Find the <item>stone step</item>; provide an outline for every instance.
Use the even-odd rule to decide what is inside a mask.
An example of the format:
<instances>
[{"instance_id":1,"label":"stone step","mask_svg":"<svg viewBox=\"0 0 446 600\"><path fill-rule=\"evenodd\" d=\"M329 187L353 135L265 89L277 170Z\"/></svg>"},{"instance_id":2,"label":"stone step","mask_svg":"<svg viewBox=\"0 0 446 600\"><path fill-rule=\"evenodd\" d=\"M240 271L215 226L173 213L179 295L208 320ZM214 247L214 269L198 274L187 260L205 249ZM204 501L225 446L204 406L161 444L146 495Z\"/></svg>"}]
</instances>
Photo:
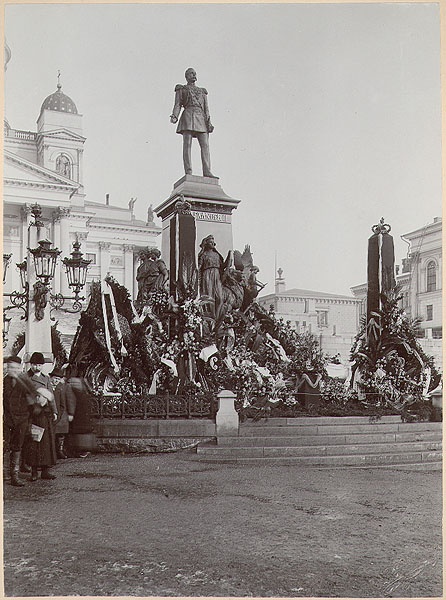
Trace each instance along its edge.
<instances>
[{"instance_id":1,"label":"stone step","mask_svg":"<svg viewBox=\"0 0 446 600\"><path fill-rule=\"evenodd\" d=\"M262 427L265 426L278 426L321 425L352 424L366 424L371 422L371 417L363 416L329 417L331 416L317 417L307 416L309 417L271 417L257 421L249 419L242 424L242 426ZM384 415L376 422L385 423L401 423L401 415Z\"/></svg>"},{"instance_id":2,"label":"stone step","mask_svg":"<svg viewBox=\"0 0 446 600\"><path fill-rule=\"evenodd\" d=\"M442 450L442 441L428 441L423 442L383 443L350 445L310 446L276 447L230 447L214 446L198 447L197 453L201 455L221 457L250 458L262 458L309 456L332 456L358 454L397 453L432 451Z\"/></svg>"},{"instance_id":3,"label":"stone step","mask_svg":"<svg viewBox=\"0 0 446 600\"><path fill-rule=\"evenodd\" d=\"M230 437L218 437L218 446L231 446L244 447L261 446L265 447L280 446L325 445L369 443L402 442L429 441L442 440L442 431L419 431L417 432L407 432L397 433L393 432L381 433L371 433L320 435L285 436L257 437L252 436Z\"/></svg>"},{"instance_id":4,"label":"stone step","mask_svg":"<svg viewBox=\"0 0 446 600\"><path fill-rule=\"evenodd\" d=\"M443 464L442 461L425 461L427 462L420 463L394 464L395 465L388 464L384 465L380 465L370 468L381 468L402 470L419 471L442 471Z\"/></svg>"},{"instance_id":5,"label":"stone step","mask_svg":"<svg viewBox=\"0 0 446 600\"><path fill-rule=\"evenodd\" d=\"M442 431L442 422L423 422L405 423L400 421L397 423L382 423L378 422L362 424L346 424L342 423L335 425L326 424L316 425L299 425L267 426L240 425L239 432L239 437L250 437L293 436L314 435L371 433L402 432Z\"/></svg>"},{"instance_id":6,"label":"stone step","mask_svg":"<svg viewBox=\"0 0 446 600\"><path fill-rule=\"evenodd\" d=\"M400 467L405 464L415 465L422 464L439 463L442 459L442 451L422 451L420 452L401 452L395 453L361 454L342 455L332 456L307 456L275 457L230 457L208 456L209 455L200 456L200 462L213 463L258 465L292 465L326 467L334 468L339 467L396 465Z\"/></svg>"}]
</instances>

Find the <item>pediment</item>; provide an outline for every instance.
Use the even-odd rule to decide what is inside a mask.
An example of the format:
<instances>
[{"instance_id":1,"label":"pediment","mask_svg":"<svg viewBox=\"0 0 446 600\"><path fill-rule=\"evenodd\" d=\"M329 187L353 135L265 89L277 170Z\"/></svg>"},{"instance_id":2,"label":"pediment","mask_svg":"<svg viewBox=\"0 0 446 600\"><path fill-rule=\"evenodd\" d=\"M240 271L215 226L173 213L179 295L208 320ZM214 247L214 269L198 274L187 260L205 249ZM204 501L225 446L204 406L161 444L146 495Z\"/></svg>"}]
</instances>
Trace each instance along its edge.
<instances>
[{"instance_id":1,"label":"pediment","mask_svg":"<svg viewBox=\"0 0 446 600\"><path fill-rule=\"evenodd\" d=\"M86 138L73 132L65 128L61 128L56 130L46 131L39 132L38 136L41 136L47 138L54 139L58 139L58 140L62 139L71 141L84 142Z\"/></svg>"},{"instance_id":2,"label":"pediment","mask_svg":"<svg viewBox=\"0 0 446 600\"><path fill-rule=\"evenodd\" d=\"M66 187L74 189L78 189L79 185L71 180L56 173L44 168L5 150L4 153L4 165L3 176L5 183L9 182L15 184L47 186L57 186Z\"/></svg>"}]
</instances>

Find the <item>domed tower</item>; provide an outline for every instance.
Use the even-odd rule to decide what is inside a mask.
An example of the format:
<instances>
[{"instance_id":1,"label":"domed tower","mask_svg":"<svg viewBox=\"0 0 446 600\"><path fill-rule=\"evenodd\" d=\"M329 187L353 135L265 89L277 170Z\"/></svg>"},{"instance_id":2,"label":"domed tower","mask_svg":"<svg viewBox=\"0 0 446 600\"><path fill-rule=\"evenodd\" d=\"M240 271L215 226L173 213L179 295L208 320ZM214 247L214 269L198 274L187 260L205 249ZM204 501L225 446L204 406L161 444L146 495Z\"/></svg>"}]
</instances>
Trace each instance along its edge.
<instances>
[{"instance_id":1,"label":"domed tower","mask_svg":"<svg viewBox=\"0 0 446 600\"><path fill-rule=\"evenodd\" d=\"M76 105L72 99L62 92L62 86L59 81L60 73L58 79L57 90L51 94L43 101L37 123L37 148L38 164L61 175L79 183L82 185L83 181L82 156L85 139L82 134L82 116L78 112Z\"/></svg>"}]
</instances>

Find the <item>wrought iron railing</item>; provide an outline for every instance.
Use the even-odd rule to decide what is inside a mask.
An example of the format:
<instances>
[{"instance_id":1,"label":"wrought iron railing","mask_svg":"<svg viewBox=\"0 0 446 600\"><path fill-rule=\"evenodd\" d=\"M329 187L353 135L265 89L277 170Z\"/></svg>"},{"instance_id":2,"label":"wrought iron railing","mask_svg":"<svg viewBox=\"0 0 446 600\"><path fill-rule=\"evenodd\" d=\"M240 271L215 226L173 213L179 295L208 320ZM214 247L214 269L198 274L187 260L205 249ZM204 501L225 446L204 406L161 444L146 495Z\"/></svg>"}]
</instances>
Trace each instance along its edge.
<instances>
[{"instance_id":1,"label":"wrought iron railing","mask_svg":"<svg viewBox=\"0 0 446 600\"><path fill-rule=\"evenodd\" d=\"M112 419L150 419L195 418L206 418L211 419L215 418L218 406L218 400L212 394L180 395L148 395L127 397L116 394L111 395L92 397L90 401L90 413L92 417Z\"/></svg>"}]
</instances>

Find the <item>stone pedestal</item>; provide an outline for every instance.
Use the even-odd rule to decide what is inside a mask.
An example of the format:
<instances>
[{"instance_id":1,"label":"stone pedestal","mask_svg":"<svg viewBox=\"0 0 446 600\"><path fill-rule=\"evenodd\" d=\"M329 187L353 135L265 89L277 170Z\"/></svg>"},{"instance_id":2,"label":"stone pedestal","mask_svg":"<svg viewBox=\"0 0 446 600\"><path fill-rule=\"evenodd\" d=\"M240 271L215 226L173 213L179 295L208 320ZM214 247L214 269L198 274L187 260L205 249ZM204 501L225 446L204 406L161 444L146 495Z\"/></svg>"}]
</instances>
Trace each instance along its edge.
<instances>
[{"instance_id":1,"label":"stone pedestal","mask_svg":"<svg viewBox=\"0 0 446 600\"><path fill-rule=\"evenodd\" d=\"M174 184L173 190L168 199L158 206L155 210L156 214L162 218L162 257L170 269L173 278L172 267L179 262L176 255L182 242L182 235L178 224L176 204L179 200L186 200L191 206L191 214L194 219L195 227L185 224L190 236L195 237L189 244L195 245L195 258L199 254L201 240L209 235L213 235L219 252L225 259L229 250L233 250L232 221L232 211L236 208L240 201L229 197L223 190L219 183L219 179L192 175L185 175Z\"/></svg>"},{"instance_id":2,"label":"stone pedestal","mask_svg":"<svg viewBox=\"0 0 446 600\"><path fill-rule=\"evenodd\" d=\"M221 390L217 396L219 400L219 408L216 417L216 429L217 441L219 437L238 436L239 430L239 416L235 409L234 403L236 398L234 392L227 390Z\"/></svg>"}]
</instances>

